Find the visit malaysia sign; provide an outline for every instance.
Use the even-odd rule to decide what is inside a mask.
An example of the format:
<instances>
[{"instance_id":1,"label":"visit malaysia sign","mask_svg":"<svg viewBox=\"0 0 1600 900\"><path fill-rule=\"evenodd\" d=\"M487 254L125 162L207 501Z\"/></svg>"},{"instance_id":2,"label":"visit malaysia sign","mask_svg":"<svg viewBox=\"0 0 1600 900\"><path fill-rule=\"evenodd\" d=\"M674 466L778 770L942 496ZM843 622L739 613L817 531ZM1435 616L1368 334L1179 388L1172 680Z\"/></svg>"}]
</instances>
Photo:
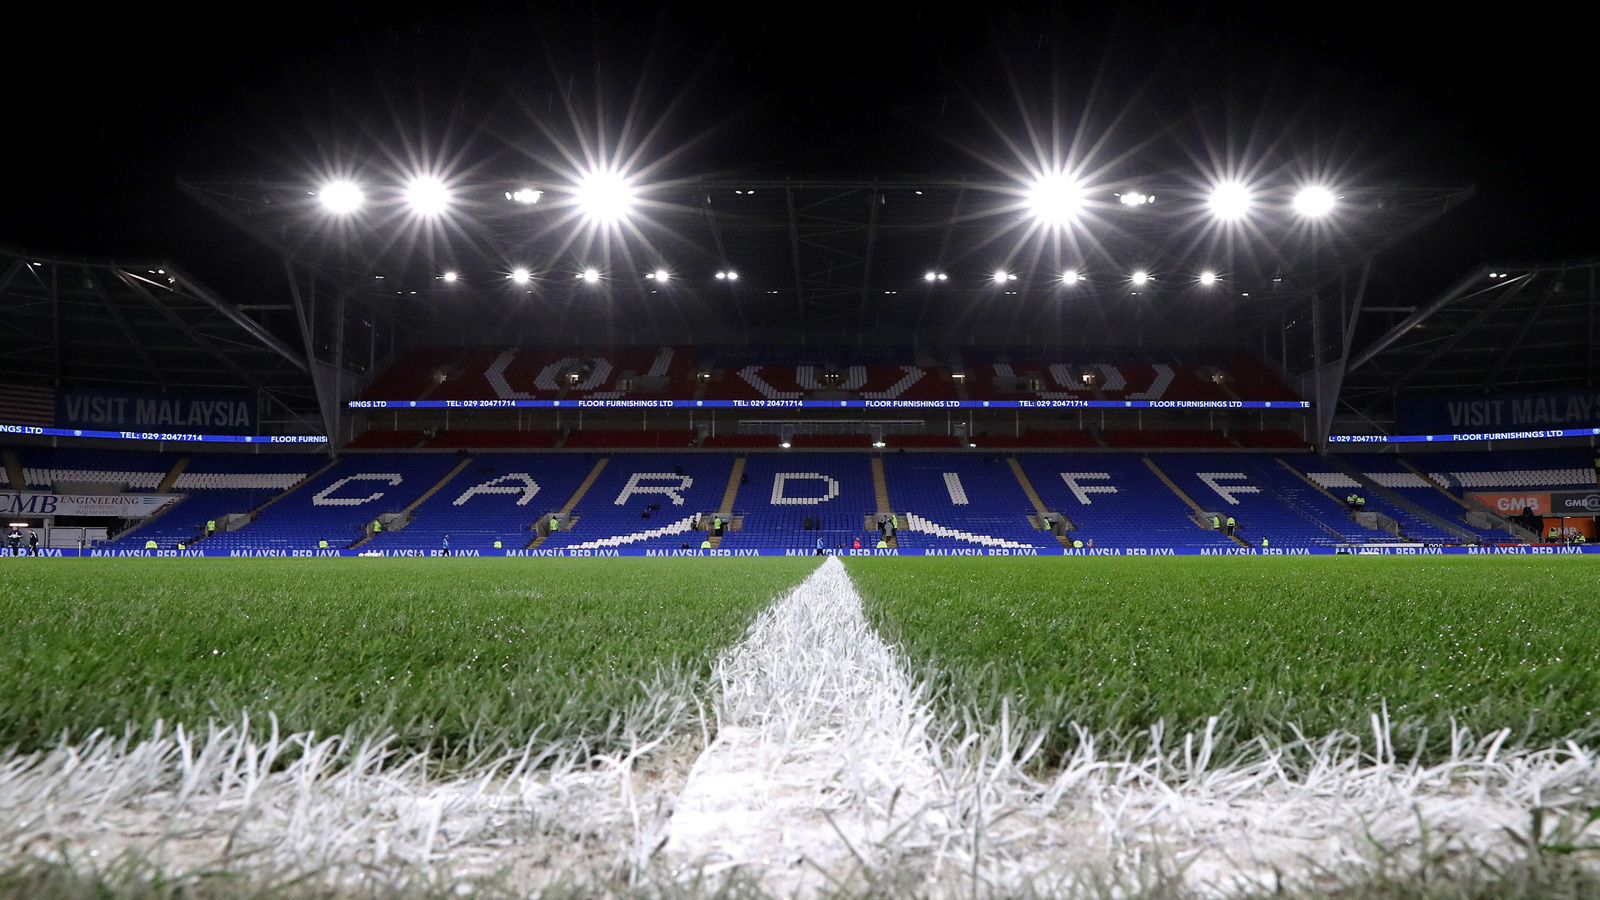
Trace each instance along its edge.
<instances>
[{"instance_id":1,"label":"visit malaysia sign","mask_svg":"<svg viewBox=\"0 0 1600 900\"><path fill-rule=\"evenodd\" d=\"M57 390L56 395L56 426L61 428L151 432L193 432L219 434L255 434L258 425L256 403L252 396L240 394L207 395L91 390Z\"/></svg>"},{"instance_id":2,"label":"visit malaysia sign","mask_svg":"<svg viewBox=\"0 0 1600 900\"><path fill-rule=\"evenodd\" d=\"M1583 428L1600 426L1600 390L1590 388L1557 391L1453 396L1402 396L1395 401L1396 432L1411 434L1514 431Z\"/></svg>"}]
</instances>

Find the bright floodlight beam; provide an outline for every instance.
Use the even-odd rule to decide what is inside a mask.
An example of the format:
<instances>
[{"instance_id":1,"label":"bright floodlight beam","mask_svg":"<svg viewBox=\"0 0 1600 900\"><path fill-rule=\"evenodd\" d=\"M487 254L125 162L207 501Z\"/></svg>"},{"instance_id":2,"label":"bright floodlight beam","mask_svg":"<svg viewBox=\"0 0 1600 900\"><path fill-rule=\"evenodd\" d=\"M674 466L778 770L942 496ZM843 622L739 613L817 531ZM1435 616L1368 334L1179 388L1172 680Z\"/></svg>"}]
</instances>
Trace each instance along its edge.
<instances>
[{"instance_id":1,"label":"bright floodlight beam","mask_svg":"<svg viewBox=\"0 0 1600 900\"><path fill-rule=\"evenodd\" d=\"M998 270L993 273L993 281L997 284L1003 285L1011 280L1015 280L1015 276L1003 270Z\"/></svg>"},{"instance_id":2,"label":"bright floodlight beam","mask_svg":"<svg viewBox=\"0 0 1600 900\"><path fill-rule=\"evenodd\" d=\"M1229 181L1218 184L1212 191L1208 201L1211 211L1217 218L1225 220L1237 220L1247 215L1251 206L1251 193L1246 186L1238 182Z\"/></svg>"},{"instance_id":3,"label":"bright floodlight beam","mask_svg":"<svg viewBox=\"0 0 1600 900\"><path fill-rule=\"evenodd\" d=\"M659 283L666 283L670 278L670 273L663 269L659 269L650 274L652 278Z\"/></svg>"},{"instance_id":4,"label":"bright floodlight beam","mask_svg":"<svg viewBox=\"0 0 1600 900\"><path fill-rule=\"evenodd\" d=\"M425 216L433 216L442 213L449 204L451 197L450 191L443 182L436 178L428 176L423 176L412 180L407 186L404 193L405 200L415 213Z\"/></svg>"},{"instance_id":5,"label":"bright floodlight beam","mask_svg":"<svg viewBox=\"0 0 1600 900\"><path fill-rule=\"evenodd\" d=\"M1295 211L1301 215L1310 218L1319 218L1332 212L1336 204L1336 198L1332 191L1325 187L1313 185L1302 189L1294 196L1293 203Z\"/></svg>"},{"instance_id":6,"label":"bright floodlight beam","mask_svg":"<svg viewBox=\"0 0 1600 900\"><path fill-rule=\"evenodd\" d=\"M513 282L519 284L525 284L530 281L531 275L528 269L519 267L512 271L510 277Z\"/></svg>"},{"instance_id":7,"label":"bright floodlight beam","mask_svg":"<svg viewBox=\"0 0 1600 900\"><path fill-rule=\"evenodd\" d=\"M1069 285L1073 285L1081 279L1080 273L1074 269L1070 269L1065 271L1062 277L1064 284Z\"/></svg>"},{"instance_id":8,"label":"bright floodlight beam","mask_svg":"<svg viewBox=\"0 0 1600 900\"><path fill-rule=\"evenodd\" d=\"M574 198L579 211L589 220L601 224L614 224L627 218L634 204L635 194L634 188L618 173L602 170L594 170L581 177L575 187Z\"/></svg>"},{"instance_id":9,"label":"bright floodlight beam","mask_svg":"<svg viewBox=\"0 0 1600 900\"><path fill-rule=\"evenodd\" d=\"M1140 270L1134 272L1131 277L1132 284L1137 287L1143 287L1149 282L1149 275L1146 271Z\"/></svg>"},{"instance_id":10,"label":"bright floodlight beam","mask_svg":"<svg viewBox=\"0 0 1600 900\"><path fill-rule=\"evenodd\" d=\"M1212 286L1218 278L1214 272L1208 270L1200 272L1199 279L1199 283L1204 286Z\"/></svg>"},{"instance_id":11,"label":"bright floodlight beam","mask_svg":"<svg viewBox=\"0 0 1600 900\"><path fill-rule=\"evenodd\" d=\"M1077 182L1064 174L1054 174L1043 177L1028 190L1027 204L1035 218L1052 225L1062 225L1073 221L1081 211L1083 204L1083 190Z\"/></svg>"},{"instance_id":12,"label":"bright floodlight beam","mask_svg":"<svg viewBox=\"0 0 1600 900\"><path fill-rule=\"evenodd\" d=\"M453 270L443 272L442 279L448 283L453 283L457 281L459 276L457 272Z\"/></svg>"},{"instance_id":13,"label":"bright floodlight beam","mask_svg":"<svg viewBox=\"0 0 1600 900\"><path fill-rule=\"evenodd\" d=\"M336 214L348 214L360 208L364 202L364 193L358 185L348 181L336 181L325 185L318 194L325 209Z\"/></svg>"},{"instance_id":14,"label":"bright floodlight beam","mask_svg":"<svg viewBox=\"0 0 1600 900\"><path fill-rule=\"evenodd\" d=\"M593 268L587 268L581 273L580 277L585 283L592 284L598 283L600 276L598 271Z\"/></svg>"}]
</instances>

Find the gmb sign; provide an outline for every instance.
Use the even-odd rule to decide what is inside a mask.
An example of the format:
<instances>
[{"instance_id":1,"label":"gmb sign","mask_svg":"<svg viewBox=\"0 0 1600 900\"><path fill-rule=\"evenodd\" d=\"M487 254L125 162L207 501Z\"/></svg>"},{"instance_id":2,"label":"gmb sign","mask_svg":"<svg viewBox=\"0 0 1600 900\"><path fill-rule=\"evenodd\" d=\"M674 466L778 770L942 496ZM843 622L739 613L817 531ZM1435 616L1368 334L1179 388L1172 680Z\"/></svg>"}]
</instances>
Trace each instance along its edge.
<instances>
[{"instance_id":1,"label":"gmb sign","mask_svg":"<svg viewBox=\"0 0 1600 900\"><path fill-rule=\"evenodd\" d=\"M190 432L229 434L253 434L257 429L257 412L254 397L244 394L205 395L69 389L56 392L56 423L57 427L121 431Z\"/></svg>"}]
</instances>

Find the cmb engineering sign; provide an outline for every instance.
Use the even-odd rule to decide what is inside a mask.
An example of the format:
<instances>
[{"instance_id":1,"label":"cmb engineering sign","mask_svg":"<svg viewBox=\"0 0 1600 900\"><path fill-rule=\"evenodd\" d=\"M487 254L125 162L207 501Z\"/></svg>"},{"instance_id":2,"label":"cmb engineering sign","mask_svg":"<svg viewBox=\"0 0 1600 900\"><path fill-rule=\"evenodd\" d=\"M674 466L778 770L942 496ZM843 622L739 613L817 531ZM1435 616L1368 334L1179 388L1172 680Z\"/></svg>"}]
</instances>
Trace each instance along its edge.
<instances>
[{"instance_id":1,"label":"cmb engineering sign","mask_svg":"<svg viewBox=\"0 0 1600 900\"><path fill-rule=\"evenodd\" d=\"M0 491L0 513L13 516L83 516L125 518L140 518L149 516L177 498L174 495L119 494L97 495L73 495L37 492Z\"/></svg>"},{"instance_id":2,"label":"cmb engineering sign","mask_svg":"<svg viewBox=\"0 0 1600 900\"><path fill-rule=\"evenodd\" d=\"M56 423L58 427L117 431L178 432L182 431L223 434L254 434L258 428L256 402L249 394L201 395L133 392L100 390L58 390L56 394Z\"/></svg>"},{"instance_id":3,"label":"cmb engineering sign","mask_svg":"<svg viewBox=\"0 0 1600 900\"><path fill-rule=\"evenodd\" d=\"M1584 389L1559 391L1459 396L1413 396L1397 398L1395 407L1396 427L1398 432L1422 434L1535 430L1600 426L1600 390Z\"/></svg>"}]
</instances>

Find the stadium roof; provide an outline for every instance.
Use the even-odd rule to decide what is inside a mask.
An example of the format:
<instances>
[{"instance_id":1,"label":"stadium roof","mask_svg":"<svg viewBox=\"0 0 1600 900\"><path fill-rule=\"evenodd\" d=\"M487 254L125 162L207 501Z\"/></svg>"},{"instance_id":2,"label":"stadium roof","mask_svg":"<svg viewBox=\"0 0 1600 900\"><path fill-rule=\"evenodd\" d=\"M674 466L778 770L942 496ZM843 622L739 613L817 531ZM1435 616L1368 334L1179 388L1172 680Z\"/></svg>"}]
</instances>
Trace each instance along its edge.
<instances>
[{"instance_id":1,"label":"stadium roof","mask_svg":"<svg viewBox=\"0 0 1600 900\"><path fill-rule=\"evenodd\" d=\"M1348 359L1341 398L1345 412L1382 422L1390 413L1395 395L1402 393L1462 394L1563 388L1596 383L1597 281L1600 258L1560 262L1488 264L1477 268L1425 304L1384 310L1388 320L1365 326L1372 336Z\"/></svg>"},{"instance_id":2,"label":"stadium roof","mask_svg":"<svg viewBox=\"0 0 1600 900\"><path fill-rule=\"evenodd\" d=\"M362 184L368 202L352 216L332 216L319 199L320 184L235 178L188 180L180 185L188 195L281 254L303 291L315 284L400 330L402 343L432 341L788 343L1061 344L1219 344L1275 328L1314 292L1351 279L1369 259L1472 195L1471 187L1392 184L1341 188L1333 215L1310 220L1291 209L1295 185L1259 186L1249 218L1228 224L1209 214L1208 185L1166 175L1102 184L1084 194L1082 214L1063 227L1041 223L1025 185L958 177L693 179L638 186L634 212L616 226L598 226L583 215L574 188L545 178L454 183L446 213L428 220L406 207L401 185ZM519 202L508 195L519 190L539 190L538 202ZM509 277L518 268L528 271L526 284ZM1142 286L1130 281L1141 270L1150 276Z\"/></svg>"},{"instance_id":3,"label":"stadium roof","mask_svg":"<svg viewBox=\"0 0 1600 900\"><path fill-rule=\"evenodd\" d=\"M116 387L135 390L254 393L263 399L263 418L275 431L320 431L316 393L305 355L251 317L248 309L232 304L169 261L73 258L0 246L0 377L8 384L49 385L57 387Z\"/></svg>"}]
</instances>

